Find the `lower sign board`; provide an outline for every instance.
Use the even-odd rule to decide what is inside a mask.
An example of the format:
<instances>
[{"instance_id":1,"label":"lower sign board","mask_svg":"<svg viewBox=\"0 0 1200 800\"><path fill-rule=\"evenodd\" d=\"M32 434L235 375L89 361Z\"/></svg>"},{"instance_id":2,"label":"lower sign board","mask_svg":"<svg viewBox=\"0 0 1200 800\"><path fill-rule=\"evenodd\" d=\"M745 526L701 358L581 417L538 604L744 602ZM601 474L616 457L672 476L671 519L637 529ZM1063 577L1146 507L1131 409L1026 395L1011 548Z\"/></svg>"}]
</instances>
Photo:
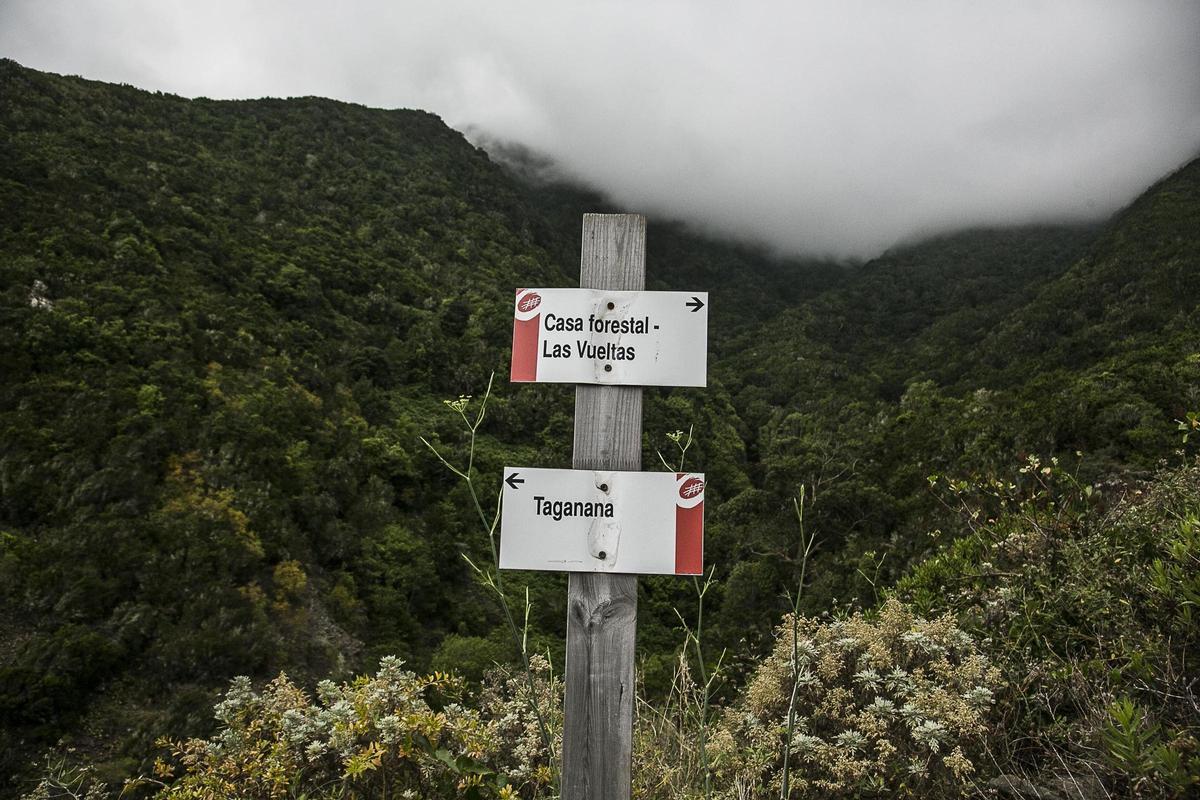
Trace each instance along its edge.
<instances>
[{"instance_id":1,"label":"lower sign board","mask_svg":"<svg viewBox=\"0 0 1200 800\"><path fill-rule=\"evenodd\" d=\"M703 570L703 536L704 474L573 470L506 467L504 478L501 521L500 568L513 569L656 574L699 575Z\"/></svg>"},{"instance_id":2,"label":"lower sign board","mask_svg":"<svg viewBox=\"0 0 1200 800\"><path fill-rule=\"evenodd\" d=\"M556 288L550 289L518 289L515 297L511 381L585 384L704 387L707 383L707 292L624 291Z\"/></svg>"}]
</instances>

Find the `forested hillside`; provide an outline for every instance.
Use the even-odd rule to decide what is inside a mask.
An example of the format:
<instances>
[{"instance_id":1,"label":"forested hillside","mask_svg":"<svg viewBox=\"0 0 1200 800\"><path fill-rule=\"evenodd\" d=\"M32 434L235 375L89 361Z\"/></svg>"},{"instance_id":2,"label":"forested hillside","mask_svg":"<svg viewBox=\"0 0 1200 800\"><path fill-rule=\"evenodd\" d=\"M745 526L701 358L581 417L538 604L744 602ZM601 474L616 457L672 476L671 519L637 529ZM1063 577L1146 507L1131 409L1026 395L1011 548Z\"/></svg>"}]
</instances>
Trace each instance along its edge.
<instances>
[{"instance_id":1,"label":"forested hillside","mask_svg":"<svg viewBox=\"0 0 1200 800\"><path fill-rule=\"evenodd\" d=\"M503 463L569 466L573 393L569 387L506 384L512 288L576 282L580 214L617 208L588 190L534 177L509 153L496 161L430 114L313 99L198 101L39 72L0 60L0 795L24 786L47 748L77 748L111 779L149 770L156 737L211 734L213 702L236 674L261 682L284 669L298 685L349 678L396 654L412 669L456 670L475 686L488 667L517 657L500 615L462 556L485 561L488 548L465 489L420 442L422 435L453 459L465 453L464 431L442 401L478 394L498 375L475 455L479 475L497 477ZM1200 162L1192 162L1103 225L964 231L898 247L865 265L824 264L712 239L671 220L649 220L648 287L710 292L710 386L705 390L647 390L643 467L676 451L669 432L694 430L687 464L709 474L706 562L716 570L705 604L706 653L728 650L720 693L729 703L761 671L803 567L808 573L800 611L850 614L876 608L896 582L927 610L966 610L970 600L934 602L940 565L983 560L972 550L925 561L944 539L975 535L946 493L1050 462L1082 486L1119 488L1150 477L1165 459L1180 464L1181 429L1200 407ZM666 695L677 675L680 618L693 625L697 598L690 581L642 579L638 639L647 696ZM529 592L533 648L561 662L565 587L563 576L514 574L511 593ZM1194 472L1182 472L1166 506L1190 514ZM795 497L817 542L808 563L800 555Z\"/></svg>"},{"instance_id":2,"label":"forested hillside","mask_svg":"<svg viewBox=\"0 0 1200 800\"><path fill-rule=\"evenodd\" d=\"M88 718L99 740L123 739L128 753L140 753L162 730L204 728L213 690L236 673L349 674L393 653L420 665L452 663L470 674L511 655L495 614L459 553L485 553L461 492L418 439L461 443L441 400L482 391L492 371L506 375L511 291L516 284L570 285L578 262L578 215L566 231L537 211L530 190L430 114L412 111L379 111L318 99L242 102L196 101L35 72L2 62L3 382L0 469L5 658L0 676L0 710L6 767ZM557 386L497 392L479 462L497 475L503 461L568 465L572 393ZM652 404L658 432L693 422L725 437L702 445L731 495L743 484L744 457L726 397L718 391L673 408ZM676 233L661 238L656 281L703 262L706 276L782 271L782 265L753 251ZM539 627L562 647L561 578L535 578ZM840 269L809 270L826 284L841 278ZM819 289L804 280L792 298Z\"/></svg>"},{"instance_id":3,"label":"forested hillside","mask_svg":"<svg viewBox=\"0 0 1200 800\"><path fill-rule=\"evenodd\" d=\"M382 651L425 662L447 632L490 628L457 551L462 516L441 474L424 461L417 435L438 430L442 399L480 387L504 357L510 287L518 274L534 282L563 283L565 273L531 242L520 197L487 158L429 114L375 111L318 100L211 104L43 75L3 64L3 414L4 637L8 650L0 693L6 757L15 757L20 739L52 738L99 702L113 705L94 713L145 744L166 727L207 711L211 690L237 671L265 675L284 666L313 675L355 669ZM533 392L496 405L512 436L533 441L565 404Z\"/></svg>"},{"instance_id":4,"label":"forested hillside","mask_svg":"<svg viewBox=\"0 0 1200 800\"><path fill-rule=\"evenodd\" d=\"M882 574L893 579L937 523L926 479L931 474L987 474L1030 454L1056 454L1078 466L1084 479L1145 475L1179 446L1178 422L1196 408L1200 369L1196 281L1200 276L1200 162L1194 162L1161 183L1098 231L1026 230L957 235L889 254L865 266L850 283L771 321L746 342L735 369L724 375L743 420L756 422L764 487L785 495L795 486L840 474L827 493L821 528L851 541L827 554L851 567L855 553L894 553ZM1000 264L1013 278L997 279ZM841 581L844 570L827 571Z\"/></svg>"}]
</instances>

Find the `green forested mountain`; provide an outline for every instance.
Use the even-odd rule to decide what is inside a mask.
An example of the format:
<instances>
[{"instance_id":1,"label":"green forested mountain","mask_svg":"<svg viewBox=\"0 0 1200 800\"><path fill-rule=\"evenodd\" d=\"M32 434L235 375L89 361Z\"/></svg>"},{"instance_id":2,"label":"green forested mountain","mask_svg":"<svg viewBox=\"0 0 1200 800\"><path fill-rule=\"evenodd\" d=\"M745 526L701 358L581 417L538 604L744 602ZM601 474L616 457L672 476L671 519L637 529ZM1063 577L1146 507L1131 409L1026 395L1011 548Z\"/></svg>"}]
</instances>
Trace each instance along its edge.
<instances>
[{"instance_id":1,"label":"green forested mountain","mask_svg":"<svg viewBox=\"0 0 1200 800\"><path fill-rule=\"evenodd\" d=\"M479 390L506 356L507 304L515 280L559 284L568 275L531 239L529 216L514 185L486 157L430 114L377 111L319 100L224 103L193 101L32 72L5 61L1 73L3 285L0 516L3 520L4 664L0 687L4 759L22 755L19 741L50 741L98 702L111 704L95 715L145 744L171 720L207 713L211 690L235 673L268 674L284 666L312 675L349 670L386 651L425 663L447 633L488 633L492 624L454 544L465 538L462 503L417 439L447 425L440 399ZM505 396L494 407L496 423L530 455L544 428L567 430L568 398L536 391Z\"/></svg>"},{"instance_id":2,"label":"green forested mountain","mask_svg":"<svg viewBox=\"0 0 1200 800\"><path fill-rule=\"evenodd\" d=\"M283 669L301 684L348 677L395 653L415 668L455 669L475 680L489 664L516 656L501 619L461 555L485 560L487 549L465 491L419 441L422 435L456 458L466 442L443 400L482 393L492 371L499 377L475 457L481 475L499 475L503 462L568 466L573 394L566 386L507 386L510 298L514 286L574 284L581 212L617 210L586 189L531 179L508 159L499 164L429 113L380 110L315 98L245 101L192 100L37 72L0 60L0 793L12 791L48 746L79 747L113 776L147 770L155 737L209 733L213 699L235 674L267 679ZM935 487L942 478L982 480L1055 455L1085 484L1139 480L1180 447L1179 421L1199 408L1200 162L1192 162L1103 225L966 231L904 246L857 267L787 259L652 218L648 238L649 288L708 290L712 306L710 388L700 391L647 390L644 467L655 470L670 431L695 427L687 462L710 476L707 558L718 581L705 599L706 649L731 651L724 692L732 698L769 646L799 572L793 497L806 495L806 525L819 539L801 609L813 613L874 607L898 579L926 604L935 567L912 573L938 543L964 529ZM674 608L692 620L695 590L686 580L643 579L639 635L647 692L666 692L682 640ZM561 657L565 582L560 575L515 575L515 593L530 587L532 632L540 648Z\"/></svg>"},{"instance_id":3,"label":"green forested mountain","mask_svg":"<svg viewBox=\"0 0 1200 800\"><path fill-rule=\"evenodd\" d=\"M827 495L820 527L851 542L825 553L858 575L850 560L855 552L894 553L883 577L896 577L937 519L927 479L930 474L986 474L1029 454L1058 454L1078 465L1082 476L1144 475L1179 445L1176 422L1195 409L1198 380L1196 279L1200 272L1200 227L1191 222L1200 214L1200 162L1194 162L1160 183L1100 229L1034 229L965 233L898 250L866 265L844 284L775 318L743 341L741 357L723 375L742 418L755 426L763 488L785 494L794 486L838 474ZM844 569L826 572L842 585L829 593L845 597Z\"/></svg>"},{"instance_id":4,"label":"green forested mountain","mask_svg":"<svg viewBox=\"0 0 1200 800\"><path fill-rule=\"evenodd\" d=\"M470 658L479 667L509 657L509 643L459 552L485 554L463 494L417 438L462 445L441 400L482 391L491 372L506 373L511 290L517 284L570 285L578 258L578 215L566 230L539 209L537 195L428 113L378 111L318 99L242 102L194 101L36 72L2 63L3 370L0 469L5 658L0 676L0 710L6 767L80 724L137 755L163 730L205 727L213 689L235 673L347 674L393 652L420 666ZM559 386L497 392L480 454L480 467L498 474L503 461L568 465L572 396ZM693 422L708 432L698 447L731 496L745 485L745 459L726 395L718 391L652 402L646 430L660 432ZM751 276L783 266L744 248L702 241L668 227L656 281L702 263L705 282L729 271ZM534 582L539 627L562 647L562 579L543 575ZM841 278L840 269L810 269L825 284ZM666 643L675 620L668 610L657 625ZM794 296L818 291L807 281Z\"/></svg>"}]
</instances>

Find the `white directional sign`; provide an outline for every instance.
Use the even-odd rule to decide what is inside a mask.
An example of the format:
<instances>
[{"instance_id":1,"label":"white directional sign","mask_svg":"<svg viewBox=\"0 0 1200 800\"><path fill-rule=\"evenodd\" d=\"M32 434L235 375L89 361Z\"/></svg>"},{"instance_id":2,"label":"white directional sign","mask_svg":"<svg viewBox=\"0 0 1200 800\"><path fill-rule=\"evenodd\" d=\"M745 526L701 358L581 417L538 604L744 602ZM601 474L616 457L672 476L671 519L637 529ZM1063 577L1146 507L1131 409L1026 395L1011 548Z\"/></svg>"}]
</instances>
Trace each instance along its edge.
<instances>
[{"instance_id":1,"label":"white directional sign","mask_svg":"<svg viewBox=\"0 0 1200 800\"><path fill-rule=\"evenodd\" d=\"M632 292L555 288L551 289L518 289L515 297L511 381L520 382L580 383L646 386L706 386L707 353L707 292Z\"/></svg>"},{"instance_id":2,"label":"white directional sign","mask_svg":"<svg viewBox=\"0 0 1200 800\"><path fill-rule=\"evenodd\" d=\"M703 572L703 530L704 474L689 473L665 473L544 469L506 466L504 473L500 552L501 569L696 575Z\"/></svg>"}]
</instances>

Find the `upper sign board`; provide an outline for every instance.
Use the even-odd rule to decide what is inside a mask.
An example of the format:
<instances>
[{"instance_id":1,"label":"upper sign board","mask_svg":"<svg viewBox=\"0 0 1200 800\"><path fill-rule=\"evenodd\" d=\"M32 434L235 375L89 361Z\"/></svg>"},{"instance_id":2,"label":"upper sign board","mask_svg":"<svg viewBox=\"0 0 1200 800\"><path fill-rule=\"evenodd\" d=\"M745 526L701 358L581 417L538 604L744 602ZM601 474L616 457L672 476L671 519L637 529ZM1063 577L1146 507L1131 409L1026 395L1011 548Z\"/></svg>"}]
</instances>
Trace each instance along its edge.
<instances>
[{"instance_id":1,"label":"upper sign board","mask_svg":"<svg viewBox=\"0 0 1200 800\"><path fill-rule=\"evenodd\" d=\"M586 289L553 288L549 289L518 289L515 297L511 380L515 382L538 382L649 386L706 386L708 293L704 292L609 291Z\"/></svg>"},{"instance_id":2,"label":"upper sign board","mask_svg":"<svg viewBox=\"0 0 1200 800\"><path fill-rule=\"evenodd\" d=\"M703 572L703 518L705 481L703 474L573 470L505 467L501 523L500 568L560 571L695 575Z\"/></svg>"}]
</instances>

